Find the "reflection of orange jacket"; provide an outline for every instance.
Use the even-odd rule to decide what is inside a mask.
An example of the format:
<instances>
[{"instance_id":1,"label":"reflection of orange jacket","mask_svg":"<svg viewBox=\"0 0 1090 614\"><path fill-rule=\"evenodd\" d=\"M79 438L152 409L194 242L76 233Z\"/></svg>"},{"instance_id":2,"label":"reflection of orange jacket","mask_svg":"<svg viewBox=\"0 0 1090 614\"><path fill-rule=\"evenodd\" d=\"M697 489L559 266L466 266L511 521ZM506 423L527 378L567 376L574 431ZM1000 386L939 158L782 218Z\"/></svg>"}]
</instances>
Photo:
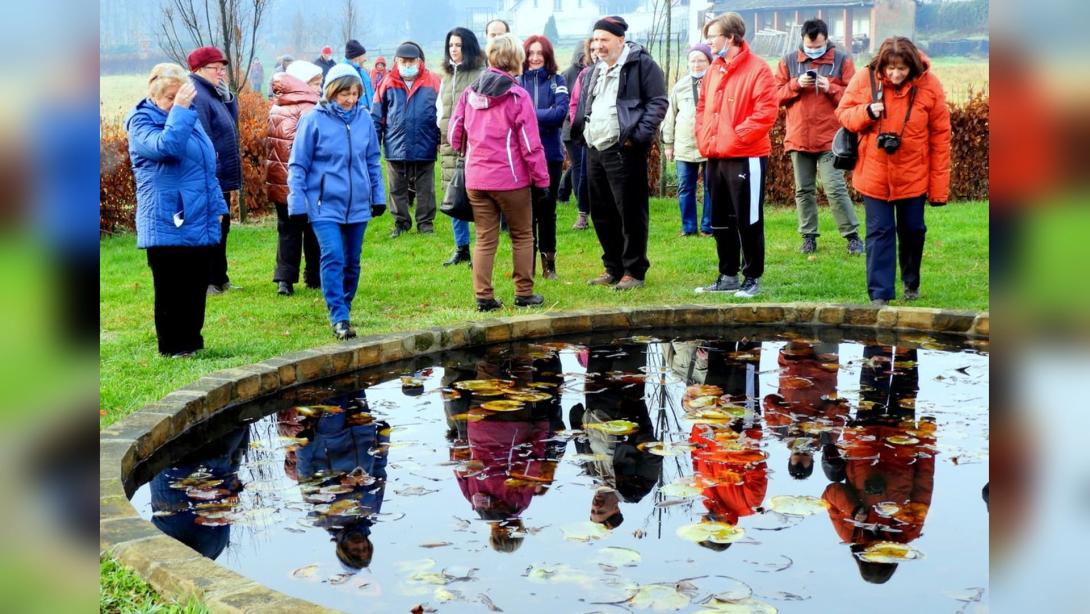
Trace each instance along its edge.
<instances>
[{"instance_id":1,"label":"reflection of orange jacket","mask_svg":"<svg viewBox=\"0 0 1090 614\"><path fill-rule=\"evenodd\" d=\"M694 471L698 479L703 478L708 484L703 491L704 505L717 520L735 525L741 517L751 515L762 503L767 491L767 465L758 447L762 434L758 427L744 431L740 436L745 438L740 450L728 445L737 440L732 437L724 437L729 429L710 429L702 425L694 425L689 442L700 446L692 452Z\"/></svg>"},{"instance_id":2,"label":"reflection of orange jacket","mask_svg":"<svg viewBox=\"0 0 1090 614\"><path fill-rule=\"evenodd\" d=\"M831 43L825 55L811 61L801 49L793 50L801 70L813 69L830 80L828 91L817 90L814 86L804 88L800 86L796 75L790 74L788 63L783 58L779 63L776 75L779 104L786 108L784 151L823 152L830 151L833 137L840 126L835 114L835 110L842 97L847 84L855 73L855 67L850 55L844 57L839 75L828 74L833 68L835 55L838 51Z\"/></svg>"},{"instance_id":3,"label":"reflection of orange jacket","mask_svg":"<svg viewBox=\"0 0 1090 614\"><path fill-rule=\"evenodd\" d=\"M740 48L731 47L730 53L736 54L728 60L718 56L708 68L697 104L695 127L698 147L702 156L710 158L735 158L768 156L771 151L770 133L778 114L775 81L767 62L752 51L747 43L743 42Z\"/></svg>"},{"instance_id":4,"label":"reflection of orange jacket","mask_svg":"<svg viewBox=\"0 0 1090 614\"><path fill-rule=\"evenodd\" d=\"M884 117L876 120L869 115L868 108L872 101L870 81L871 68L855 73L836 111L840 123L859 136L859 155L852 179L854 187L864 195L880 200L891 201L918 197L925 194L933 202L946 202L949 196L951 123L942 85L930 69L897 89L880 74L875 77L885 106ZM878 148L877 137L880 132L900 134L902 145L891 155ZM912 87L916 89L911 116L906 127L905 120Z\"/></svg>"}]
</instances>

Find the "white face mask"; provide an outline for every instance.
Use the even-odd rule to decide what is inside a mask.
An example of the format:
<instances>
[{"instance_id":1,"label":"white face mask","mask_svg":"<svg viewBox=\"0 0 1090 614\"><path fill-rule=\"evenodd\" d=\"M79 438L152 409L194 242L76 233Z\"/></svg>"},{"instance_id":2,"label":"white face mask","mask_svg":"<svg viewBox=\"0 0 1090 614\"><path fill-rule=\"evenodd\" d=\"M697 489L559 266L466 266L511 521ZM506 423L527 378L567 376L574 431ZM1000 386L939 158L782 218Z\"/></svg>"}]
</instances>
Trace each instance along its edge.
<instances>
[{"instance_id":1,"label":"white face mask","mask_svg":"<svg viewBox=\"0 0 1090 614\"><path fill-rule=\"evenodd\" d=\"M706 70L704 70L697 72L693 72L691 73L693 77L698 79L703 77L706 73Z\"/></svg>"}]
</instances>

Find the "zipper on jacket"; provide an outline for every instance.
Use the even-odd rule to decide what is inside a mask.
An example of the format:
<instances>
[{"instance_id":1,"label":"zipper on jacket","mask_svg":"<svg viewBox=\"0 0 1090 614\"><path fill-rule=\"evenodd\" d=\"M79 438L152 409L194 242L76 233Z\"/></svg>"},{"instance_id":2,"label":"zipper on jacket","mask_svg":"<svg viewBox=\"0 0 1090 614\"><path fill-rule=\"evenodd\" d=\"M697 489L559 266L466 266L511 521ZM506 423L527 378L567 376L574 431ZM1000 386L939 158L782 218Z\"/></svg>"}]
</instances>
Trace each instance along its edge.
<instances>
[{"instance_id":1,"label":"zipper on jacket","mask_svg":"<svg viewBox=\"0 0 1090 614\"><path fill-rule=\"evenodd\" d=\"M518 182L518 177L514 167L512 151L511 150L511 141L512 131L509 127L507 134L506 143L506 150L509 166L512 172L513 178L516 183Z\"/></svg>"},{"instance_id":2,"label":"zipper on jacket","mask_svg":"<svg viewBox=\"0 0 1090 614\"><path fill-rule=\"evenodd\" d=\"M317 202L317 208L320 212L320 207L322 203L324 196L324 186L327 174L323 173L320 179L320 187L319 196Z\"/></svg>"},{"instance_id":3,"label":"zipper on jacket","mask_svg":"<svg viewBox=\"0 0 1090 614\"><path fill-rule=\"evenodd\" d=\"M353 149L352 145L351 128L349 123L342 119L344 121L346 129L348 142L348 158L347 156L348 174L349 198L346 204L345 219L345 224L348 224L350 209L353 198L352 157L352 153ZM357 114L359 111L357 108Z\"/></svg>"}]
</instances>

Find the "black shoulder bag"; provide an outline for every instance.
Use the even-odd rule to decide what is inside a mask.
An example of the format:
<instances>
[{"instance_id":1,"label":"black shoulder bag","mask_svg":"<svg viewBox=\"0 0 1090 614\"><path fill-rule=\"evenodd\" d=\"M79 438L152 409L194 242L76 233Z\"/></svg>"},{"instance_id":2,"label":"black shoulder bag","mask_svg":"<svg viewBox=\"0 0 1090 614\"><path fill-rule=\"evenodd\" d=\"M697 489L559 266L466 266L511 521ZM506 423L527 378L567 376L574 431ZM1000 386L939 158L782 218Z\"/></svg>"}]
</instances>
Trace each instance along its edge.
<instances>
[{"instance_id":1,"label":"black shoulder bag","mask_svg":"<svg viewBox=\"0 0 1090 614\"><path fill-rule=\"evenodd\" d=\"M834 168L842 170L853 170L858 161L858 135L842 126L835 134L832 143L831 150L834 158L833 163ZM877 101L877 89L873 69L867 68L870 82L872 103Z\"/></svg>"},{"instance_id":2,"label":"black shoulder bag","mask_svg":"<svg viewBox=\"0 0 1090 614\"><path fill-rule=\"evenodd\" d=\"M446 188L443 201L440 207L441 212L455 219L470 222L474 220L472 206L469 200L465 180L465 157L467 138L463 117L463 131L462 146L455 164L455 168L451 179Z\"/></svg>"}]
</instances>

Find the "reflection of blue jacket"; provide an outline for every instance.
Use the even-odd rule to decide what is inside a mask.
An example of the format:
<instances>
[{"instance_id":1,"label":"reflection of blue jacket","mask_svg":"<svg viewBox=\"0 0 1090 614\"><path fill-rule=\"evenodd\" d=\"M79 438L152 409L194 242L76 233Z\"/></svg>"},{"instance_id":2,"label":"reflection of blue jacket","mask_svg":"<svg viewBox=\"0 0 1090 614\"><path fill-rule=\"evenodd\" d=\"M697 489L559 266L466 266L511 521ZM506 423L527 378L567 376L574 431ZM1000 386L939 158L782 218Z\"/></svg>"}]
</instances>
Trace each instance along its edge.
<instances>
[{"instance_id":1,"label":"reflection of blue jacket","mask_svg":"<svg viewBox=\"0 0 1090 614\"><path fill-rule=\"evenodd\" d=\"M534 103L541 141L545 151L546 159L550 161L563 161L565 154L561 139L561 129L568 114L570 96L565 79L560 73L549 77L544 68L525 71L518 79L519 85L527 91Z\"/></svg>"},{"instance_id":2,"label":"reflection of blue jacket","mask_svg":"<svg viewBox=\"0 0 1090 614\"><path fill-rule=\"evenodd\" d=\"M347 64L356 69L360 76L363 88L363 92L360 97L359 106L369 112L371 109L375 92L371 77L367 69L354 65L346 59L341 62Z\"/></svg>"},{"instance_id":3,"label":"reflection of blue jacket","mask_svg":"<svg viewBox=\"0 0 1090 614\"><path fill-rule=\"evenodd\" d=\"M129 143L129 152L136 183L137 209L136 217L137 243L138 248L166 246L204 246L217 244L220 239L219 215L228 213L216 175L216 153L211 142L201 126L196 111L175 105L168 114L146 98L131 111L126 121ZM175 221L176 212L183 215L180 227Z\"/></svg>"},{"instance_id":4,"label":"reflection of blue jacket","mask_svg":"<svg viewBox=\"0 0 1090 614\"><path fill-rule=\"evenodd\" d=\"M348 121L330 107L332 103L324 100L310 113L304 115L299 121L289 160L288 179L289 192L288 207L290 215L307 214L310 222L332 221L344 224L367 222L371 219L371 205L386 203L384 182L380 165L379 145L371 116L357 104Z\"/></svg>"},{"instance_id":5,"label":"reflection of blue jacket","mask_svg":"<svg viewBox=\"0 0 1090 614\"><path fill-rule=\"evenodd\" d=\"M397 69L392 70L380 85L371 113L380 138L383 142L385 158L391 161L436 161L440 135L436 112L440 80L421 65L420 73L413 82L411 93L407 88Z\"/></svg>"},{"instance_id":6,"label":"reflection of blue jacket","mask_svg":"<svg viewBox=\"0 0 1090 614\"><path fill-rule=\"evenodd\" d=\"M190 75L197 92L193 105L200 117L201 124L211 140L217 155L217 176L224 191L238 190L242 184L242 166L238 142L238 110L237 99L233 97L225 102L214 85L197 75Z\"/></svg>"},{"instance_id":7,"label":"reflection of blue jacket","mask_svg":"<svg viewBox=\"0 0 1090 614\"><path fill-rule=\"evenodd\" d=\"M346 423L348 411L336 414L322 414L315 428L313 440L297 450L297 468L300 479L305 480L320 472L328 474L340 472L350 473L358 467L376 479L375 483L358 487L352 492L337 496L337 500L351 498L357 500L359 505L373 514L380 512L386 480L387 451L378 447L389 442L388 434L379 434L379 430L388 428L385 423L375 423L359 426L351 426ZM318 524L323 525L328 522L338 523L338 518L321 520Z\"/></svg>"}]
</instances>

